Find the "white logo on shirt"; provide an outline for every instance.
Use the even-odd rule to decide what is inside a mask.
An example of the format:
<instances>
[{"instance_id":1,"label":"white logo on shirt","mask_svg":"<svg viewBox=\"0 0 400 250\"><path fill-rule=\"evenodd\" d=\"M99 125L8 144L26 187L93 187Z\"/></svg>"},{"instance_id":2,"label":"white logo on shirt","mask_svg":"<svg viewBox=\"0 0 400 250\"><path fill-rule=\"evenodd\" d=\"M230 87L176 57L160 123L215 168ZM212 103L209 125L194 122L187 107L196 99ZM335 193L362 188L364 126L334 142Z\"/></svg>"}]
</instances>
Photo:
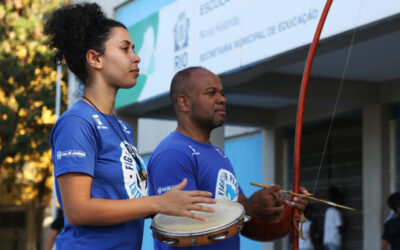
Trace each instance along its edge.
<instances>
[{"instance_id":1,"label":"white logo on shirt","mask_svg":"<svg viewBox=\"0 0 400 250\"><path fill-rule=\"evenodd\" d=\"M236 201L238 200L239 190L238 183L236 177L229 171L225 169L220 169L217 176L218 176L217 179L215 193L215 199L220 199L227 200Z\"/></svg>"},{"instance_id":2,"label":"white logo on shirt","mask_svg":"<svg viewBox=\"0 0 400 250\"><path fill-rule=\"evenodd\" d=\"M108 127L103 125L103 123L100 118L97 114L93 115L92 116L95 121L96 121L97 125L97 129L108 129Z\"/></svg>"},{"instance_id":3,"label":"white logo on shirt","mask_svg":"<svg viewBox=\"0 0 400 250\"><path fill-rule=\"evenodd\" d=\"M127 127L122 121L118 120L118 121L123 129L124 132L128 134L132 134L131 133Z\"/></svg>"},{"instance_id":4,"label":"white logo on shirt","mask_svg":"<svg viewBox=\"0 0 400 250\"><path fill-rule=\"evenodd\" d=\"M86 156L86 152L78 150L70 150L60 151L60 150L56 152L57 160L61 160L63 157L66 158L70 157L73 158L85 158Z\"/></svg>"},{"instance_id":5,"label":"white logo on shirt","mask_svg":"<svg viewBox=\"0 0 400 250\"><path fill-rule=\"evenodd\" d=\"M215 149L219 154L225 158L227 158L227 156L217 147L215 147Z\"/></svg>"},{"instance_id":6,"label":"white logo on shirt","mask_svg":"<svg viewBox=\"0 0 400 250\"><path fill-rule=\"evenodd\" d=\"M187 146L192 150L192 156L196 155L200 155L200 152L196 151L196 149L195 149L190 145Z\"/></svg>"},{"instance_id":7,"label":"white logo on shirt","mask_svg":"<svg viewBox=\"0 0 400 250\"><path fill-rule=\"evenodd\" d=\"M168 191L176 186L177 185L170 185L168 186L162 187L158 187L157 192L158 196L159 195Z\"/></svg>"},{"instance_id":8,"label":"white logo on shirt","mask_svg":"<svg viewBox=\"0 0 400 250\"><path fill-rule=\"evenodd\" d=\"M130 199L141 198L139 197L147 196L147 180L141 181L139 173L139 168L136 163L136 162L132 156L125 147L124 142L121 142L120 146L122 150L120 160L121 162L125 188ZM133 149L135 154L137 155L142 166L145 170L145 165L143 161L137 153L136 148L131 145ZM125 141L128 145L130 143Z\"/></svg>"}]
</instances>

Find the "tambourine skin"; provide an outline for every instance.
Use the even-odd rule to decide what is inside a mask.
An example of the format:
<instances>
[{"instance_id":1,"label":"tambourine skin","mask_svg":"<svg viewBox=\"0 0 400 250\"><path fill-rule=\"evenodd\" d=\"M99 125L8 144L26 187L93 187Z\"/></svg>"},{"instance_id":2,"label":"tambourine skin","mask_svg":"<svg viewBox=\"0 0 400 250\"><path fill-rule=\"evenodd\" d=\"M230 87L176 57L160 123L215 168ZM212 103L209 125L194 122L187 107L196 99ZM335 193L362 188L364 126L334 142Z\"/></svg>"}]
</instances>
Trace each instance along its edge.
<instances>
[{"instance_id":1,"label":"tambourine skin","mask_svg":"<svg viewBox=\"0 0 400 250\"><path fill-rule=\"evenodd\" d=\"M291 228L292 221L291 208L286 203L282 203L284 204L284 210L282 216L280 220L275 222L271 222L259 217L252 218L244 224L244 228L242 230L242 235L250 239L263 242L268 241L272 241L283 237L287 235Z\"/></svg>"},{"instance_id":2,"label":"tambourine skin","mask_svg":"<svg viewBox=\"0 0 400 250\"><path fill-rule=\"evenodd\" d=\"M183 236L169 235L163 234L159 232L153 232L154 235L159 241L169 245L186 247L189 246L197 246L210 244L218 242L222 240L225 240L239 233L241 228L243 227L244 221L242 217L238 222L234 224L229 227L213 232L206 234L190 236Z\"/></svg>"},{"instance_id":3,"label":"tambourine skin","mask_svg":"<svg viewBox=\"0 0 400 250\"><path fill-rule=\"evenodd\" d=\"M190 218L159 214L154 217L151 228L153 231L153 237L157 238L162 243L175 246L197 246L215 243L232 237L238 234L244 226L245 211L243 205L235 201L223 200L217 200L217 204L206 204L216 210L212 213L208 213L202 212L202 215L208 220L204 221L197 221Z\"/></svg>"}]
</instances>

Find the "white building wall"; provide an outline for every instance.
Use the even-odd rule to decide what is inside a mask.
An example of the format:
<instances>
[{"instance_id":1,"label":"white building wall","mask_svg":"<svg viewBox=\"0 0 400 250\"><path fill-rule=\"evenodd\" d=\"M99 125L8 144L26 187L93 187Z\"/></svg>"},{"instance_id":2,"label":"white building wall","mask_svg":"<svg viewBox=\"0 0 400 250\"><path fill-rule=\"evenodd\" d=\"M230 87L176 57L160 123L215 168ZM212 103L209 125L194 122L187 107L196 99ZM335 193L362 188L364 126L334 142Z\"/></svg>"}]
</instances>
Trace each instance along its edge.
<instances>
[{"instance_id":1,"label":"white building wall","mask_svg":"<svg viewBox=\"0 0 400 250\"><path fill-rule=\"evenodd\" d=\"M276 183L275 176L275 168L276 164L275 159L275 154L276 150L275 143L275 131L271 129L264 129L262 133L263 137L263 184L266 185L270 185ZM277 242L267 242L262 244L262 249L265 250L271 250L275 249L274 246Z\"/></svg>"},{"instance_id":2,"label":"white building wall","mask_svg":"<svg viewBox=\"0 0 400 250\"><path fill-rule=\"evenodd\" d=\"M171 121L155 119L148 119L138 118L138 127L137 144L140 155L149 155L153 151L163 138L164 138L170 133L176 129L177 125L177 121Z\"/></svg>"}]
</instances>

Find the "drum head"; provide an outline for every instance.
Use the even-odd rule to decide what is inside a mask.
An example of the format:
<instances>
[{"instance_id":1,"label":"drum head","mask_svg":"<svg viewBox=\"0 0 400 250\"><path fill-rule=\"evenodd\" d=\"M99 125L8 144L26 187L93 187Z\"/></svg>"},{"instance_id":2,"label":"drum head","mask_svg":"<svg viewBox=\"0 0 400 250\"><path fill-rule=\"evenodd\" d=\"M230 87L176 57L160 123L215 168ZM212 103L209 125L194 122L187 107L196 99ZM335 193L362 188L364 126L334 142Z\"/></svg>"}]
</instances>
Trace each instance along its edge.
<instances>
[{"instance_id":1,"label":"drum head","mask_svg":"<svg viewBox=\"0 0 400 250\"><path fill-rule=\"evenodd\" d=\"M203 205L213 207L216 211L213 213L199 212L195 211L194 213L196 213L206 218L206 221L201 221L186 217L172 216L160 214L156 215L153 219L152 227L157 230L178 235L193 234L200 233L204 233L204 231L214 231L218 229L234 222L238 219L244 215L244 208L240 203L232 201L224 200L217 200L217 204L201 204Z\"/></svg>"}]
</instances>

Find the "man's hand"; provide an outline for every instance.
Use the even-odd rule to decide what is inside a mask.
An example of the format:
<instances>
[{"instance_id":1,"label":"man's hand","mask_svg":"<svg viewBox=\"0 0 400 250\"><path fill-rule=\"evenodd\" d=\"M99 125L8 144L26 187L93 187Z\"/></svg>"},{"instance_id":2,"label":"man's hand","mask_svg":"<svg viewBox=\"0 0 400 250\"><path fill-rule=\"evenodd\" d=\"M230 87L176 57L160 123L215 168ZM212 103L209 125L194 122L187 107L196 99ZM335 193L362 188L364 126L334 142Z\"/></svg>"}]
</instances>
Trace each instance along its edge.
<instances>
[{"instance_id":1,"label":"man's hand","mask_svg":"<svg viewBox=\"0 0 400 250\"><path fill-rule=\"evenodd\" d=\"M250 198L246 199L239 199L245 208L246 214L252 217L260 217L266 220L270 221L274 221L279 219L284 209L283 202L281 195L279 191L281 187L273 184L267 188L261 189L255 192Z\"/></svg>"},{"instance_id":2,"label":"man's hand","mask_svg":"<svg viewBox=\"0 0 400 250\"><path fill-rule=\"evenodd\" d=\"M289 195L285 195L284 197L284 201L291 207L297 208L299 211L303 212L309 203L309 199L296 196ZM309 193L305 187L300 187L300 194L305 194L305 195L309 194Z\"/></svg>"}]
</instances>

